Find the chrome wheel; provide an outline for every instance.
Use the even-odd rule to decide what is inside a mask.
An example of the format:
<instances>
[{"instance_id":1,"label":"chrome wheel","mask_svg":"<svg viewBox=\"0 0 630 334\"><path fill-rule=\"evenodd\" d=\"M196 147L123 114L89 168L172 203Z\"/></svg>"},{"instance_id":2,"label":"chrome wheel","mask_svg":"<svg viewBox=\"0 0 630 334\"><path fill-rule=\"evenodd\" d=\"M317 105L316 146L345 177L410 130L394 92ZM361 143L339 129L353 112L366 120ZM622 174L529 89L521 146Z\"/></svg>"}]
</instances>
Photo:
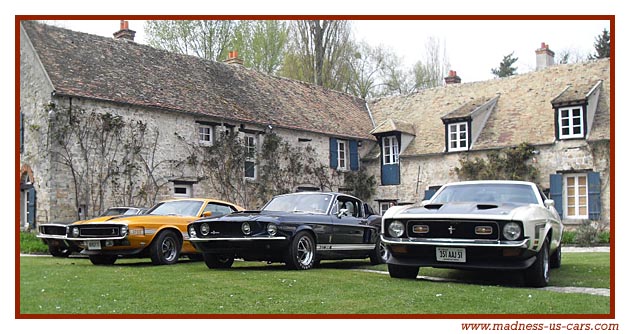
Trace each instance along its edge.
<instances>
[{"instance_id":1,"label":"chrome wheel","mask_svg":"<svg viewBox=\"0 0 630 334\"><path fill-rule=\"evenodd\" d=\"M298 262L303 266L308 266L312 265L314 255L313 244L310 237L305 235L298 240L297 247L296 257Z\"/></svg>"},{"instance_id":2,"label":"chrome wheel","mask_svg":"<svg viewBox=\"0 0 630 334\"><path fill-rule=\"evenodd\" d=\"M163 258L168 262L170 262L176 260L178 256L178 246L176 242L176 241L171 238L165 238L162 243L161 246L161 250Z\"/></svg>"}]
</instances>

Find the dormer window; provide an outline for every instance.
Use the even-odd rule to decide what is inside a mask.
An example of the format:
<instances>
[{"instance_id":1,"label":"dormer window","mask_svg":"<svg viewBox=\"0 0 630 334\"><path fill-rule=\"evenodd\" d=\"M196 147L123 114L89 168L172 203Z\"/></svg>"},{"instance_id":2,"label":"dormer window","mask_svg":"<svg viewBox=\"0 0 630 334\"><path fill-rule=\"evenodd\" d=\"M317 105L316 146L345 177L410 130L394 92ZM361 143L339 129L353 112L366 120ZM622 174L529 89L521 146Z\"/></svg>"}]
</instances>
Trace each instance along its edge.
<instances>
[{"instance_id":1,"label":"dormer window","mask_svg":"<svg viewBox=\"0 0 630 334\"><path fill-rule=\"evenodd\" d=\"M448 132L447 136L448 150L450 152L460 151L464 151L468 150L469 127L467 122L460 122L448 124Z\"/></svg>"},{"instance_id":2,"label":"dormer window","mask_svg":"<svg viewBox=\"0 0 630 334\"><path fill-rule=\"evenodd\" d=\"M559 139L583 138L585 137L584 120L584 114L582 106L574 106L570 107L558 108L558 129Z\"/></svg>"},{"instance_id":3,"label":"dormer window","mask_svg":"<svg viewBox=\"0 0 630 334\"><path fill-rule=\"evenodd\" d=\"M383 164L387 165L394 164L398 164L398 154L399 156L398 141L396 136L388 136L382 138L383 160Z\"/></svg>"}]
</instances>

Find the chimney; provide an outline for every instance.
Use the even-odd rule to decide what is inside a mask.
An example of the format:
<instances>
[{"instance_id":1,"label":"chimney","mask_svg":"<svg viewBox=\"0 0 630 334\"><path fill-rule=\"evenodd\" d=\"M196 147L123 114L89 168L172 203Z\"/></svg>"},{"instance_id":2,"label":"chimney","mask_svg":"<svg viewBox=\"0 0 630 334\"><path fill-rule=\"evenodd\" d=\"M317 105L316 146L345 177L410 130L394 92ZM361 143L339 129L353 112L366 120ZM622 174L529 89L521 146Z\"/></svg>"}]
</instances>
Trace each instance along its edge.
<instances>
[{"instance_id":1,"label":"chimney","mask_svg":"<svg viewBox=\"0 0 630 334\"><path fill-rule=\"evenodd\" d=\"M447 85L450 84L457 84L461 83L461 78L458 76L457 75L456 71L450 70L448 76L444 78Z\"/></svg>"},{"instance_id":2,"label":"chimney","mask_svg":"<svg viewBox=\"0 0 630 334\"><path fill-rule=\"evenodd\" d=\"M120 30L114 33L113 35L115 39L125 39L127 40L134 41L135 35L135 31L129 29L128 21L124 20L120 20Z\"/></svg>"},{"instance_id":3,"label":"chimney","mask_svg":"<svg viewBox=\"0 0 630 334\"><path fill-rule=\"evenodd\" d=\"M541 70L547 67L554 65L554 57L555 53L549 49L549 45L543 42L540 48L536 50L536 70Z\"/></svg>"},{"instance_id":4,"label":"chimney","mask_svg":"<svg viewBox=\"0 0 630 334\"><path fill-rule=\"evenodd\" d=\"M243 65L243 60L239 58L238 57L238 52L235 50L231 51L230 50L228 57L224 62L227 64Z\"/></svg>"}]
</instances>

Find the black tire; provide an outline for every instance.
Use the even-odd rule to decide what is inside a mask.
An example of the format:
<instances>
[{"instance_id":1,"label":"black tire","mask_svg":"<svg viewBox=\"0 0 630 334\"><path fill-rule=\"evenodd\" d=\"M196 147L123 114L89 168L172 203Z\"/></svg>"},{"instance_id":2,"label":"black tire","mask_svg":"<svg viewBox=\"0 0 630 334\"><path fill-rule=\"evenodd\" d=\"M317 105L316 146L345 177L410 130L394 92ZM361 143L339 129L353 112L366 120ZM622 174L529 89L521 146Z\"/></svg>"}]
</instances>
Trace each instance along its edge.
<instances>
[{"instance_id":1,"label":"black tire","mask_svg":"<svg viewBox=\"0 0 630 334\"><path fill-rule=\"evenodd\" d=\"M229 268L233 265L234 259L234 255L218 254L203 254L203 258L206 265L209 269L224 268Z\"/></svg>"},{"instance_id":2,"label":"black tire","mask_svg":"<svg viewBox=\"0 0 630 334\"><path fill-rule=\"evenodd\" d=\"M316 245L313 238L310 233L302 231L302 232L297 233L291 242L288 249L285 254L285 262L288 268L300 270L307 270L312 268L315 263L315 253Z\"/></svg>"},{"instance_id":3,"label":"black tire","mask_svg":"<svg viewBox=\"0 0 630 334\"><path fill-rule=\"evenodd\" d=\"M49 245L48 247L50 254L54 257L66 258L70 256L72 252L73 251L69 248L65 247L51 246Z\"/></svg>"},{"instance_id":4,"label":"black tire","mask_svg":"<svg viewBox=\"0 0 630 334\"><path fill-rule=\"evenodd\" d=\"M419 266L404 266L392 264L388 264L388 271L391 278L414 279L418 276L419 270Z\"/></svg>"},{"instance_id":5,"label":"black tire","mask_svg":"<svg viewBox=\"0 0 630 334\"><path fill-rule=\"evenodd\" d=\"M525 285L533 287L544 287L548 285L549 281L550 258L549 257L549 245L547 240L545 240L540 250L536 256L536 260L529 268L525 269L524 275L525 281Z\"/></svg>"},{"instance_id":6,"label":"black tire","mask_svg":"<svg viewBox=\"0 0 630 334\"><path fill-rule=\"evenodd\" d=\"M550 259L550 267L556 269L556 268L560 268L561 264L562 250L561 252L562 245L560 244L556 250L552 255Z\"/></svg>"},{"instance_id":7,"label":"black tire","mask_svg":"<svg viewBox=\"0 0 630 334\"><path fill-rule=\"evenodd\" d=\"M155 265L169 265L177 263L181 249L180 241L175 232L170 230L166 230L159 233L153 241L150 247L149 251L152 263Z\"/></svg>"},{"instance_id":8,"label":"black tire","mask_svg":"<svg viewBox=\"0 0 630 334\"><path fill-rule=\"evenodd\" d=\"M375 248L370 255L370 262L372 265L385 264L390 255L389 251L385 245L381 242L380 235L379 237Z\"/></svg>"},{"instance_id":9,"label":"black tire","mask_svg":"<svg viewBox=\"0 0 630 334\"><path fill-rule=\"evenodd\" d=\"M113 265L116 261L118 256L114 255L89 255L89 258L93 265Z\"/></svg>"}]
</instances>

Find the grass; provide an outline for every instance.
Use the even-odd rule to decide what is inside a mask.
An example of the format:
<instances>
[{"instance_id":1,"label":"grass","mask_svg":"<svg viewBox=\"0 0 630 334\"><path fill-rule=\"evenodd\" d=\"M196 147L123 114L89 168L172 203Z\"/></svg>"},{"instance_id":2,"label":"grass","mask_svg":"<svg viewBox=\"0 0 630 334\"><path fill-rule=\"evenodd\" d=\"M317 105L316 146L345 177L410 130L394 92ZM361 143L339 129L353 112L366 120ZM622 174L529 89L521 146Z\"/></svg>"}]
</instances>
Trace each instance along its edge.
<instances>
[{"instance_id":1,"label":"grass","mask_svg":"<svg viewBox=\"0 0 630 334\"><path fill-rule=\"evenodd\" d=\"M437 282L424 279L410 280L391 279L387 274L362 271L365 269L386 272L386 265L370 266L367 261L322 262L321 267L306 271L288 271L280 264L269 265L258 262L236 262L233 268L228 270L209 270L203 262L183 261L173 266L151 266L149 259L121 259L113 266L94 266L86 258L20 257L19 314L168 314L242 314L418 314L422 315L455 314L610 314L610 298L585 294L569 294L521 287L510 283L510 276L485 276L480 273L427 268L422 268L420 275L450 278L458 281ZM551 285L564 286L609 287L609 253L564 253L563 267L552 271Z\"/></svg>"},{"instance_id":2,"label":"grass","mask_svg":"<svg viewBox=\"0 0 630 334\"><path fill-rule=\"evenodd\" d=\"M35 232L26 232L22 231L20 234L20 248L22 253L33 254L48 254L48 247L41 239L37 238Z\"/></svg>"}]
</instances>

